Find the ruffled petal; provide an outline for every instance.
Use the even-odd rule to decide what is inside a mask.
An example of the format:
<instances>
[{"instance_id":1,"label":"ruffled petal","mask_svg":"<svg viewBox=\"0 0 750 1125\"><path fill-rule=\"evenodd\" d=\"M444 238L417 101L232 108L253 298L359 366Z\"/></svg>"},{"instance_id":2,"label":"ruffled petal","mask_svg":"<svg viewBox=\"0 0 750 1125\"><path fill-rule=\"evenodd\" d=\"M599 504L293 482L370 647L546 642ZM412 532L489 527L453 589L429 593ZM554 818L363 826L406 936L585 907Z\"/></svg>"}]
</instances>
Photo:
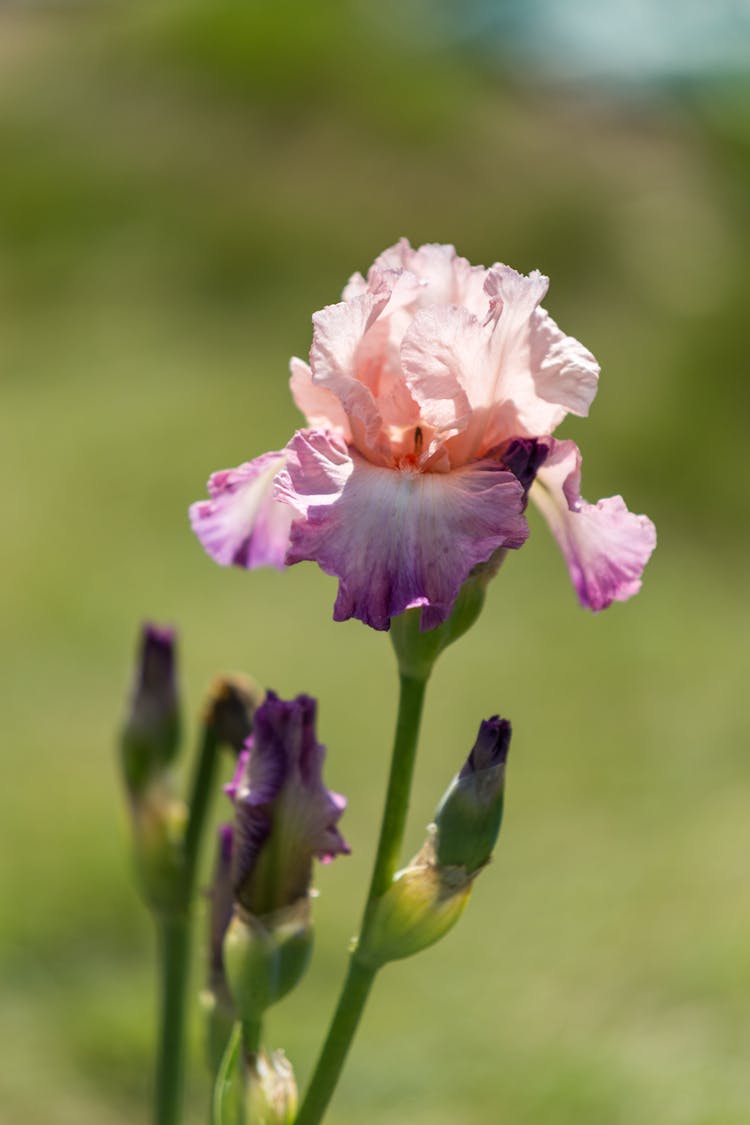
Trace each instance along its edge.
<instances>
[{"instance_id":1,"label":"ruffled petal","mask_svg":"<svg viewBox=\"0 0 750 1125\"><path fill-rule=\"evenodd\" d=\"M486 337L477 318L463 308L447 306L435 306L418 311L405 335L401 347L401 361L406 381L412 395L419 405L421 416L444 440L463 431L471 417L471 406L465 389L486 350Z\"/></svg>"},{"instance_id":2,"label":"ruffled petal","mask_svg":"<svg viewBox=\"0 0 750 1125\"><path fill-rule=\"evenodd\" d=\"M491 556L499 547L520 548L529 533L522 512L525 492L516 477L496 461L484 460L448 473L425 473L374 466L348 447L338 436L317 431L300 431L289 444L295 455L279 478L279 491L303 518L294 522L287 562L316 561L324 571L339 578L339 589L333 615L337 621L354 616L377 629L388 629L390 618L412 607L423 606L422 628L433 628L446 618L471 569Z\"/></svg>"},{"instance_id":3,"label":"ruffled petal","mask_svg":"<svg viewBox=\"0 0 750 1125\"><path fill-rule=\"evenodd\" d=\"M530 325L530 365L536 393L547 402L558 405L565 412L585 417L596 394L600 367L592 353L573 337L565 335L545 310L538 307L532 315Z\"/></svg>"},{"instance_id":4,"label":"ruffled petal","mask_svg":"<svg viewBox=\"0 0 750 1125\"><path fill-rule=\"evenodd\" d=\"M484 287L487 270L481 266L473 266L464 258L458 255L453 245L432 243L413 248L407 239L402 238L397 244L383 252L376 260L370 272L370 276L378 270L407 270L421 281L416 303L421 307L433 305L452 305L463 306L481 319L486 315L489 303Z\"/></svg>"},{"instance_id":5,"label":"ruffled petal","mask_svg":"<svg viewBox=\"0 0 750 1125\"><path fill-rule=\"evenodd\" d=\"M346 440L351 440L351 431L346 414L337 396L325 387L314 384L309 365L297 357L290 359L290 388L296 406L305 417L311 428L329 428L339 430Z\"/></svg>"},{"instance_id":6,"label":"ruffled petal","mask_svg":"<svg viewBox=\"0 0 750 1125\"><path fill-rule=\"evenodd\" d=\"M382 418L372 391L356 375L359 364L359 352L365 335L388 303L391 291L383 285L377 293L367 292L347 302L328 306L313 315L314 331L310 359L314 384L329 391L338 399L350 425L353 441L363 449L376 450L382 427Z\"/></svg>"},{"instance_id":7,"label":"ruffled petal","mask_svg":"<svg viewBox=\"0 0 750 1125\"><path fill-rule=\"evenodd\" d=\"M544 515L563 553L580 602L585 607L598 611L607 607L614 601L625 601L640 590L642 572L657 542L654 524L646 516L630 513L620 495L603 499L593 506L580 497L581 456L574 442L550 440L550 452L529 493Z\"/></svg>"},{"instance_id":8,"label":"ruffled petal","mask_svg":"<svg viewBox=\"0 0 750 1125\"><path fill-rule=\"evenodd\" d=\"M236 468L215 472L208 481L209 500L196 502L190 508L190 521L194 531L207 553L222 566L234 565L250 569L269 564L281 568L284 564L294 512L288 505L276 499L274 493L275 479L287 460L286 452L272 452Z\"/></svg>"}]
</instances>

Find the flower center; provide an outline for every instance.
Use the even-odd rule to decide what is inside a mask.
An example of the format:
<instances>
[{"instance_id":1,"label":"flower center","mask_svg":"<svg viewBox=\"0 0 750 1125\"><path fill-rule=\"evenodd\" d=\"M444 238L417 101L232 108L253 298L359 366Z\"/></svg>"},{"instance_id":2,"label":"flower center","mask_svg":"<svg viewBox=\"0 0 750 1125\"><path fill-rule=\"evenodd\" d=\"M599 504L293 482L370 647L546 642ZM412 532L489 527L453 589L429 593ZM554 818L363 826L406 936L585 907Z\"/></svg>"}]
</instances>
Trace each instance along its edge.
<instances>
[{"instance_id":1,"label":"flower center","mask_svg":"<svg viewBox=\"0 0 750 1125\"><path fill-rule=\"evenodd\" d=\"M421 426L417 426L414 431L413 444L413 449L410 453L402 454L397 461L397 467L402 470L420 471L419 462L421 458L424 442L423 432Z\"/></svg>"}]
</instances>

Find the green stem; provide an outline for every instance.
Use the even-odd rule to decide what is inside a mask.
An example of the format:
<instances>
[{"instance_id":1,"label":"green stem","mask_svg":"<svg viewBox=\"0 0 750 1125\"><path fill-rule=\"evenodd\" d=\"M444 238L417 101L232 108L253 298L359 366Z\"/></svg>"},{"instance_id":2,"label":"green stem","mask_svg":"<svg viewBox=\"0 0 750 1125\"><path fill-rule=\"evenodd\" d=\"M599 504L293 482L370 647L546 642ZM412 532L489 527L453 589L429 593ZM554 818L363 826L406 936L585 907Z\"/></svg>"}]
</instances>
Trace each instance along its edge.
<instances>
[{"instance_id":1,"label":"green stem","mask_svg":"<svg viewBox=\"0 0 750 1125\"><path fill-rule=\"evenodd\" d=\"M190 909L194 892L202 837L218 770L219 758L219 743L213 726L208 722L203 729L199 754L191 786L189 801L189 817L185 834L184 851L184 892L186 909Z\"/></svg>"},{"instance_id":2,"label":"green stem","mask_svg":"<svg viewBox=\"0 0 750 1125\"><path fill-rule=\"evenodd\" d=\"M401 675L398 715L386 799L377 851L369 890L367 907L370 911L374 900L387 890L398 867L407 815L427 678L419 679ZM368 919L366 914L362 927L364 931Z\"/></svg>"},{"instance_id":3,"label":"green stem","mask_svg":"<svg viewBox=\"0 0 750 1125\"><path fill-rule=\"evenodd\" d=\"M155 1114L156 1125L178 1125L182 1111L184 1064L186 994L190 947L189 919L187 915L168 915L157 920L161 965L161 1001L159 1050L157 1066Z\"/></svg>"},{"instance_id":4,"label":"green stem","mask_svg":"<svg viewBox=\"0 0 750 1125\"><path fill-rule=\"evenodd\" d=\"M242 1026L242 1036L243 1048L246 1059L250 1060L250 1057L257 1054L260 1048L262 1033L262 1025L260 1020L255 1021L243 1021Z\"/></svg>"},{"instance_id":5,"label":"green stem","mask_svg":"<svg viewBox=\"0 0 750 1125\"><path fill-rule=\"evenodd\" d=\"M190 933L192 909L201 843L218 768L218 742L212 726L207 723L203 730L198 758L191 786L188 821L184 837L180 905L175 911L157 918L161 960L160 969L162 987L159 1048L157 1066L155 1116L156 1125L179 1125L182 1115L186 1034L187 990L190 965Z\"/></svg>"},{"instance_id":6,"label":"green stem","mask_svg":"<svg viewBox=\"0 0 750 1125\"><path fill-rule=\"evenodd\" d=\"M399 707L390 774L377 852L361 928L360 942L364 943L378 898L388 889L398 866L408 809L421 718L428 673L422 678L400 675ZM296 1125L317 1125L322 1119L335 1089L374 980L376 969L359 961L356 949L351 958L348 971L331 1025L308 1090L296 1120Z\"/></svg>"}]
</instances>

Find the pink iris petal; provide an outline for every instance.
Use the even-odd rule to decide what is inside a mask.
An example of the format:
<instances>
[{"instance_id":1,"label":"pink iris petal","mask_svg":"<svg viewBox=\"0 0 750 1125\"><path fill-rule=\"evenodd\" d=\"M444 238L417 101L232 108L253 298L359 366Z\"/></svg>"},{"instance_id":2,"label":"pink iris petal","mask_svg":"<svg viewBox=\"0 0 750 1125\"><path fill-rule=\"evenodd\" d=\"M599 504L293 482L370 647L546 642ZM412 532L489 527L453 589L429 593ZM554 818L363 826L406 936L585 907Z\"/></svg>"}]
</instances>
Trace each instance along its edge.
<instances>
[{"instance_id":1,"label":"pink iris petal","mask_svg":"<svg viewBox=\"0 0 750 1125\"><path fill-rule=\"evenodd\" d=\"M284 451L265 454L234 469L223 470L213 474L208 482L209 500L196 502L190 508L191 526L206 551L221 566L235 565L251 569L265 564L281 568L284 564L294 512L289 506L277 500L274 495L275 478L288 459Z\"/></svg>"},{"instance_id":2,"label":"pink iris petal","mask_svg":"<svg viewBox=\"0 0 750 1125\"><path fill-rule=\"evenodd\" d=\"M486 352L487 336L477 318L461 307L434 306L418 311L405 335L401 347L401 359L405 379L413 396L419 404L422 418L445 439L459 433L466 428L471 412L466 386Z\"/></svg>"},{"instance_id":3,"label":"pink iris petal","mask_svg":"<svg viewBox=\"0 0 750 1125\"><path fill-rule=\"evenodd\" d=\"M645 516L631 513L620 496L603 499L593 506L580 497L581 456L574 442L550 439L551 450L529 493L544 515L562 551L581 604L596 611L606 608L614 601L625 601L640 590L642 572L657 543L654 524Z\"/></svg>"},{"instance_id":4,"label":"pink iris petal","mask_svg":"<svg viewBox=\"0 0 750 1125\"><path fill-rule=\"evenodd\" d=\"M490 349L491 360L470 390L472 405L487 404L491 409L483 447L490 447L513 433L528 436L551 433L569 412L585 414L595 394L599 369L593 356L574 339L563 335L545 311L537 307L548 289L548 279L536 270L527 277L504 265L496 265L488 272L485 288L490 298L492 310L488 322L494 324Z\"/></svg>"},{"instance_id":5,"label":"pink iris petal","mask_svg":"<svg viewBox=\"0 0 750 1125\"><path fill-rule=\"evenodd\" d=\"M585 418L596 394L600 368L592 353L573 337L565 335L545 310L537 308L532 315L530 327L530 364L536 392L544 401L561 406L563 415L566 411Z\"/></svg>"},{"instance_id":6,"label":"pink iris petal","mask_svg":"<svg viewBox=\"0 0 750 1125\"><path fill-rule=\"evenodd\" d=\"M388 629L390 618L414 606L423 606L422 628L433 628L447 618L462 584L475 564L486 561L498 547L520 547L529 533L523 516L524 490L518 480L495 461L482 460L447 473L384 468L369 463L335 434L301 430L289 445L295 455L279 478L279 491L303 518L294 522L287 562L315 560L325 572L340 578L334 613L336 621L354 616L377 629Z\"/></svg>"},{"instance_id":7,"label":"pink iris petal","mask_svg":"<svg viewBox=\"0 0 750 1125\"><path fill-rule=\"evenodd\" d=\"M376 260L368 278L377 270L407 270L422 282L417 302L420 308L437 304L462 306L482 319L486 315L489 304L484 285L487 272L483 266L471 266L468 260L458 255L452 245L431 243L413 249L407 239L402 238L397 244L383 252Z\"/></svg>"},{"instance_id":8,"label":"pink iris petal","mask_svg":"<svg viewBox=\"0 0 750 1125\"><path fill-rule=\"evenodd\" d=\"M295 404L312 428L329 428L339 430L346 440L351 440L351 429L345 412L337 396L325 387L314 384L309 364L294 356L290 362L290 387Z\"/></svg>"},{"instance_id":9,"label":"pink iris petal","mask_svg":"<svg viewBox=\"0 0 750 1125\"><path fill-rule=\"evenodd\" d=\"M354 442L363 448L369 448L375 451L382 426L382 416L371 389L357 378L358 355L364 336L388 303L390 290L384 285L377 294L366 293L348 302L328 306L313 316L314 332L310 357L314 383L332 393L339 401L349 421Z\"/></svg>"}]
</instances>

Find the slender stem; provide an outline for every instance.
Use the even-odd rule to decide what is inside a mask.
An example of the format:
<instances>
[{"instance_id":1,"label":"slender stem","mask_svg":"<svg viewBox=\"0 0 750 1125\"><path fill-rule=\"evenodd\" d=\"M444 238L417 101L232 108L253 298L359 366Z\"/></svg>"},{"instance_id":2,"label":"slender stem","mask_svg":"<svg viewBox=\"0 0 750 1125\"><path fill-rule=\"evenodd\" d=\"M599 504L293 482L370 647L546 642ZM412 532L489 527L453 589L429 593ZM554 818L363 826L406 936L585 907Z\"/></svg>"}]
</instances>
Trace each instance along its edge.
<instances>
[{"instance_id":1,"label":"slender stem","mask_svg":"<svg viewBox=\"0 0 750 1125\"><path fill-rule=\"evenodd\" d=\"M361 929L360 941L364 943L378 898L387 890L397 869L406 821L421 717L427 680L401 675L399 707L391 766L378 846ZM317 1125L322 1119L335 1089L374 980L376 969L360 961L355 950L351 957L348 971L330 1027L308 1090L296 1120L296 1125Z\"/></svg>"},{"instance_id":2,"label":"slender stem","mask_svg":"<svg viewBox=\"0 0 750 1125\"><path fill-rule=\"evenodd\" d=\"M213 726L208 722L203 729L199 754L192 781L189 802L189 817L185 834L184 853L184 890L186 906L189 910L194 891L202 837L218 770L219 754L218 756L219 743Z\"/></svg>"},{"instance_id":3,"label":"slender stem","mask_svg":"<svg viewBox=\"0 0 750 1125\"><path fill-rule=\"evenodd\" d=\"M255 1021L243 1021L242 1026L242 1038L244 1054L247 1059L258 1053L260 1047L262 1032L262 1025L260 1020Z\"/></svg>"},{"instance_id":4,"label":"slender stem","mask_svg":"<svg viewBox=\"0 0 750 1125\"><path fill-rule=\"evenodd\" d=\"M187 915L168 915L157 920L161 965L161 996L160 1029L156 1084L155 1119L156 1125L177 1125L181 1118L184 1067L186 988L190 949L189 919Z\"/></svg>"},{"instance_id":5,"label":"slender stem","mask_svg":"<svg viewBox=\"0 0 750 1125\"><path fill-rule=\"evenodd\" d=\"M374 900L386 891L398 866L408 810L421 719L427 680L413 678L401 675L398 715L386 798L379 840L368 896L367 910L363 924L363 932Z\"/></svg>"},{"instance_id":6,"label":"slender stem","mask_svg":"<svg viewBox=\"0 0 750 1125\"><path fill-rule=\"evenodd\" d=\"M188 821L184 841L180 907L173 912L157 918L161 959L161 1017L156 1083L155 1125L179 1125L182 1115L186 1034L187 989L190 965L190 933L194 892L198 866L200 847L218 767L218 742L212 726L207 722L203 730L198 758L191 786Z\"/></svg>"}]
</instances>

